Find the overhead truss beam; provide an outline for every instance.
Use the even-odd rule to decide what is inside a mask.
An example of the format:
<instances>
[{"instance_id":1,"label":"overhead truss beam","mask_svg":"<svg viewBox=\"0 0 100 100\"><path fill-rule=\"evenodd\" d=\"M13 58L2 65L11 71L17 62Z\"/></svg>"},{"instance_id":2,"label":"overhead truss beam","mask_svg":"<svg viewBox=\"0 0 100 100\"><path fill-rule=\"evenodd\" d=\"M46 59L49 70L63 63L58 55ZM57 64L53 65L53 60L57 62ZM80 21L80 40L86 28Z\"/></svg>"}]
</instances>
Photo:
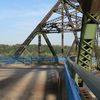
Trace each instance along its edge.
<instances>
[{"instance_id":1,"label":"overhead truss beam","mask_svg":"<svg viewBox=\"0 0 100 100\"><path fill-rule=\"evenodd\" d=\"M28 37L23 43L22 45L21 43L21 45L17 51L15 52L15 56L20 56L30 43L38 33L39 31L40 33L41 27L42 24L47 22L47 21L51 16L52 15L54 10L57 9L57 8L60 4L59 0L48 13L43 19L32 32Z\"/></svg>"}]
</instances>

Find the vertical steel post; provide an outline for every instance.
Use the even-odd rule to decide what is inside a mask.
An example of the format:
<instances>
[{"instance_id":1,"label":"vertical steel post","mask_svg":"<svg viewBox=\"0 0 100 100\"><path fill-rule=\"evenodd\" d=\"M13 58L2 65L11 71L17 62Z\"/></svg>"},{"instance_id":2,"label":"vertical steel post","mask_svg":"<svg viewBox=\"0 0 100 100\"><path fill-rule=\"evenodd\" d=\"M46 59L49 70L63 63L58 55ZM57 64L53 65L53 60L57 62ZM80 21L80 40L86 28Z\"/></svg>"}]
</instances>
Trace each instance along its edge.
<instances>
[{"instance_id":1,"label":"vertical steel post","mask_svg":"<svg viewBox=\"0 0 100 100\"><path fill-rule=\"evenodd\" d=\"M64 11L63 13L64 10L62 5L62 28L61 41L61 48L62 46L61 50L63 56L64 53Z\"/></svg>"},{"instance_id":2,"label":"vertical steel post","mask_svg":"<svg viewBox=\"0 0 100 100\"><path fill-rule=\"evenodd\" d=\"M41 52L41 34L38 34L38 56L40 56Z\"/></svg>"},{"instance_id":3,"label":"vertical steel post","mask_svg":"<svg viewBox=\"0 0 100 100\"><path fill-rule=\"evenodd\" d=\"M85 69L83 70L86 70L90 72L90 70L91 72L93 68L92 67L92 58L94 46L95 41L95 37L97 28L97 23L95 23L92 19L88 18L89 17L84 14L83 15L83 20L81 33L81 37L80 40L81 38L79 49L78 57L78 61L77 61L79 65L83 68ZM78 79L78 83L81 88L83 85L83 80L79 78ZM77 76L76 74L76 78L77 80Z\"/></svg>"},{"instance_id":4,"label":"vertical steel post","mask_svg":"<svg viewBox=\"0 0 100 100\"><path fill-rule=\"evenodd\" d=\"M83 23L82 28L81 39L79 49L78 60L78 64L86 70L89 71L91 71L92 67L91 65L92 63L92 54L94 46L95 40L95 36L97 28L97 24L91 20L85 15L83 17Z\"/></svg>"}]
</instances>

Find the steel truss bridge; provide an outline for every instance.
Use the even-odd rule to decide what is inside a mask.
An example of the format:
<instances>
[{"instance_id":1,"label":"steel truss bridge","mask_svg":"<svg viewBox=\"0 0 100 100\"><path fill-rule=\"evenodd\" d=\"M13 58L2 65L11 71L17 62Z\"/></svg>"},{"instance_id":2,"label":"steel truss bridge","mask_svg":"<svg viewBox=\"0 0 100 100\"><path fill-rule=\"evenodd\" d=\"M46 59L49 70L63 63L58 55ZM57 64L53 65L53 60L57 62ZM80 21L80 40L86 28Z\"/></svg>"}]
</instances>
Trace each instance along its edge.
<instances>
[{"instance_id":1,"label":"steel truss bridge","mask_svg":"<svg viewBox=\"0 0 100 100\"><path fill-rule=\"evenodd\" d=\"M62 63L64 67L63 68L63 76L65 81L67 94L67 100L92 100L91 96L89 97L85 96L85 93L82 94L82 90L80 90L80 88L84 90L84 84L91 90L98 100L100 99L100 78L96 76L92 73L95 70L92 66L92 58L94 54L97 62L97 67L99 70L100 62L100 58L97 52L99 46L100 36L100 24L99 26L100 20L100 0L59 0L52 8L43 19L36 27L28 37L20 46L15 53L13 57L0 59L1 60L8 63L14 63L17 61L25 63L30 63L37 62L42 63L40 62L60 63ZM38 56L36 57L30 56L32 57L22 57L21 55L35 37L36 36L38 36ZM54 34L56 33L61 34L61 48L62 56L60 57L57 55L48 37L48 34ZM65 56L64 54L64 34L70 33L69 32L74 35L74 39L71 47L66 54ZM53 56L51 57L42 57L41 54L41 36L43 36ZM77 54L76 56L71 55L71 54L72 49L76 46L76 50ZM58 15L56 17L52 19L51 16L54 14ZM77 34L81 33L80 34L80 35Z\"/></svg>"}]
</instances>

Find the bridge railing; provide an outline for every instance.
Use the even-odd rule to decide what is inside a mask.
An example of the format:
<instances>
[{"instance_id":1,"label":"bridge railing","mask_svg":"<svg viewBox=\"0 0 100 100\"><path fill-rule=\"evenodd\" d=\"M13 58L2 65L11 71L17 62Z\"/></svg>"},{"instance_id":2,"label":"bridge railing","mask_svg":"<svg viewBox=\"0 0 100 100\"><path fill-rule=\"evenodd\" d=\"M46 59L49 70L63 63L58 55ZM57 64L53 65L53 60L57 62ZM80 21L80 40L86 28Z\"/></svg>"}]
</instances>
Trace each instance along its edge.
<instances>
[{"instance_id":1,"label":"bridge railing","mask_svg":"<svg viewBox=\"0 0 100 100\"><path fill-rule=\"evenodd\" d=\"M69 65L68 67L72 69L74 73L77 73L81 77L84 82L88 87L94 94L96 96L98 100L100 99L100 79L91 73L90 73L82 68L71 60L69 58L67 58L66 63L67 63L67 65ZM71 73L72 75L73 73ZM70 64L70 65L69 65Z\"/></svg>"},{"instance_id":2,"label":"bridge railing","mask_svg":"<svg viewBox=\"0 0 100 100\"><path fill-rule=\"evenodd\" d=\"M66 82L66 86L68 90L69 98L68 100L80 100L80 95L79 90L76 84L75 85L74 77L73 77L76 72L82 79L88 87L94 94L99 100L100 98L100 79L92 74L90 73L89 73L82 68L78 65L72 61L68 58L60 57L57 58L53 57L47 58L49 57L31 57L29 58L25 57L27 58L23 57L25 58L21 57L17 58L18 57L10 57L10 58L8 57L4 58L6 57L2 57L1 59L0 57L0 61L3 61L7 63L7 62L11 63L15 63L17 61L15 60L24 61L25 59L25 63L27 60L30 64L32 61L43 61L58 62L63 62L64 64L64 74ZM71 68L71 72L70 70ZM72 99L73 98L75 99Z\"/></svg>"},{"instance_id":3,"label":"bridge railing","mask_svg":"<svg viewBox=\"0 0 100 100\"><path fill-rule=\"evenodd\" d=\"M21 56L7 56L9 57L3 56L5 57L1 56L0 58L0 62L3 63L8 64L21 63L26 63L30 64L36 62L49 62L54 63L63 62L64 60L64 58L62 57L53 57L39 56L41 57L35 56L36 57L32 56L23 57Z\"/></svg>"},{"instance_id":4,"label":"bridge railing","mask_svg":"<svg viewBox=\"0 0 100 100\"><path fill-rule=\"evenodd\" d=\"M78 87L75 83L75 82L71 76L69 71L68 68L69 67L67 63L66 62L65 60L64 63L64 74L66 85L67 99L70 100L81 100L80 92Z\"/></svg>"}]
</instances>

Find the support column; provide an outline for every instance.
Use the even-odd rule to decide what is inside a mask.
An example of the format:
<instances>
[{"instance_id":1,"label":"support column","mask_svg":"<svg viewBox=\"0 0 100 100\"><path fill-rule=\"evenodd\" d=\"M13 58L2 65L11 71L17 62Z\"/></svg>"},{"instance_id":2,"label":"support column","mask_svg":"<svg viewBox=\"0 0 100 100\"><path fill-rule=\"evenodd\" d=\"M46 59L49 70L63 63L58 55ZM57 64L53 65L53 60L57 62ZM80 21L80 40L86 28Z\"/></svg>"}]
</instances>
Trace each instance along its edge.
<instances>
[{"instance_id":1,"label":"support column","mask_svg":"<svg viewBox=\"0 0 100 100\"><path fill-rule=\"evenodd\" d=\"M61 45L62 49L61 47L62 57L64 53L64 11L63 13L64 10L62 6L62 28L61 41Z\"/></svg>"},{"instance_id":2,"label":"support column","mask_svg":"<svg viewBox=\"0 0 100 100\"><path fill-rule=\"evenodd\" d=\"M41 54L41 34L38 34L38 56L42 55Z\"/></svg>"},{"instance_id":3,"label":"support column","mask_svg":"<svg viewBox=\"0 0 100 100\"><path fill-rule=\"evenodd\" d=\"M92 61L92 57L95 40L95 37L97 28L97 24L90 19L85 15L83 17L83 22L82 29L81 38L79 39L81 39L79 48L78 59L78 64L86 70L89 71L93 70L92 69L92 65L91 67Z\"/></svg>"},{"instance_id":4,"label":"support column","mask_svg":"<svg viewBox=\"0 0 100 100\"><path fill-rule=\"evenodd\" d=\"M95 37L97 29L98 23L98 21L100 17L100 5L99 7L100 3L100 0L82 0L79 2L83 11L83 16L82 25L81 36L80 40L81 39L79 48L78 59L78 64L83 68L89 72L92 71L93 67L92 69L92 58L93 52L95 41ZM83 82L80 78L80 80L78 80L79 86L83 86Z\"/></svg>"}]
</instances>

